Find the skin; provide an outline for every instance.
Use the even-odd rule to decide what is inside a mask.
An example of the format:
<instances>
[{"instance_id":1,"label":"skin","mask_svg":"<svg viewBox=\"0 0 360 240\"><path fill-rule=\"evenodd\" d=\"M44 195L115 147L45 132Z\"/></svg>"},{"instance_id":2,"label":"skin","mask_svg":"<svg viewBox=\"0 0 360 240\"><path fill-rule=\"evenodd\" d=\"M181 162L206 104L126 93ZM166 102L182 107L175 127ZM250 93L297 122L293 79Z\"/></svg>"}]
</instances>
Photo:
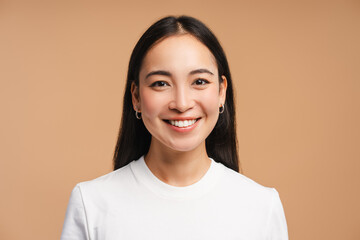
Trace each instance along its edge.
<instances>
[{"instance_id":1,"label":"skin","mask_svg":"<svg viewBox=\"0 0 360 240\"><path fill-rule=\"evenodd\" d=\"M217 122L219 114L219 107L225 103L227 82L225 76L220 84L216 60L207 47L190 34L180 34L168 37L155 44L148 52L143 60L139 75L139 86L132 84L132 99L135 110L140 111L144 124L152 136L149 152L145 157L145 162L154 175L164 182L174 186L188 186L198 181L208 170L211 162L206 152L205 141ZM174 126L170 124L170 120L196 120L195 124L185 127Z\"/></svg>"}]
</instances>

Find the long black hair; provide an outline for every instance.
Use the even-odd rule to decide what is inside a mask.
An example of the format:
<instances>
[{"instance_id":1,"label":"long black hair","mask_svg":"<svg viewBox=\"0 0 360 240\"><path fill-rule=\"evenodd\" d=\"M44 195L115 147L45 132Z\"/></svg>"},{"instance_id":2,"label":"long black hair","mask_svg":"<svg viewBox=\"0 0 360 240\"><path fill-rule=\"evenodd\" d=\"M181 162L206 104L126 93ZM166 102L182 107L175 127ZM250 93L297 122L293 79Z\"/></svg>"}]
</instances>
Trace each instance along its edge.
<instances>
[{"instance_id":1,"label":"long black hair","mask_svg":"<svg viewBox=\"0 0 360 240\"><path fill-rule=\"evenodd\" d=\"M235 110L232 80L226 56L219 42L213 33L203 23L196 19L188 16L182 16L178 17L170 16L161 19L148 28L138 41L132 53L129 64L125 92L123 102L123 108L121 125L114 155L114 170L118 169L139 158L148 152L151 140L151 135L146 128L141 120L136 119L132 103L131 86L133 82L137 85L139 84L139 73L143 59L150 48L159 41L167 37L178 34L190 34L195 37L207 47L216 59L219 76L219 81L222 82L222 75L226 77L227 81L227 87L224 113L220 114L217 122L214 128L206 140L206 149L208 156L234 170L239 172L239 165L237 149Z\"/></svg>"}]
</instances>

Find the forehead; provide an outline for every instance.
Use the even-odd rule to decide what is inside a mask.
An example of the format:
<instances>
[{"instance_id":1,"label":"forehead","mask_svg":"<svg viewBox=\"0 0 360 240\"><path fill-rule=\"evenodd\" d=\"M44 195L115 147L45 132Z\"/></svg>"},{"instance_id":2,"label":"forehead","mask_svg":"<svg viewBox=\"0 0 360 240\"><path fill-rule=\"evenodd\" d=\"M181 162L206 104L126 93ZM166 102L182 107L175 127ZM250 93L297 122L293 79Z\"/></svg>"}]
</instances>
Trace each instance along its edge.
<instances>
[{"instance_id":1,"label":"forehead","mask_svg":"<svg viewBox=\"0 0 360 240\"><path fill-rule=\"evenodd\" d=\"M188 72L200 68L207 68L217 73L217 67L215 58L207 47L196 38L189 34L183 34L181 35L176 35L168 37L155 44L147 53L144 58L140 72L140 76L147 72L155 70L165 70L177 73Z\"/></svg>"}]
</instances>

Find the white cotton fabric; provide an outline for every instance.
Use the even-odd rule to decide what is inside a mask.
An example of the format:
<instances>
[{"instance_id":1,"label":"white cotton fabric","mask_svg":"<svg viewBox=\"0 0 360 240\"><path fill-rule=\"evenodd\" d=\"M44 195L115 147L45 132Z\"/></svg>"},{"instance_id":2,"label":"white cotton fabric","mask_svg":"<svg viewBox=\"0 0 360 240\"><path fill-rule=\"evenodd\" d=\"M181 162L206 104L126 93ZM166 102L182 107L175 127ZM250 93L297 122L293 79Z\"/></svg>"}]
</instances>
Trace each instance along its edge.
<instances>
[{"instance_id":1,"label":"white cotton fabric","mask_svg":"<svg viewBox=\"0 0 360 240\"><path fill-rule=\"evenodd\" d=\"M177 187L166 184L157 178L146 165L143 156L141 158L119 169L91 181L83 182L76 185L71 194L62 231L61 240L140 240L148 239L161 240L182 240L186 239L205 240L288 240L287 226L283 209L278 193L274 188L264 187L244 176L211 159L210 167L204 176L196 183L185 187Z\"/></svg>"}]
</instances>

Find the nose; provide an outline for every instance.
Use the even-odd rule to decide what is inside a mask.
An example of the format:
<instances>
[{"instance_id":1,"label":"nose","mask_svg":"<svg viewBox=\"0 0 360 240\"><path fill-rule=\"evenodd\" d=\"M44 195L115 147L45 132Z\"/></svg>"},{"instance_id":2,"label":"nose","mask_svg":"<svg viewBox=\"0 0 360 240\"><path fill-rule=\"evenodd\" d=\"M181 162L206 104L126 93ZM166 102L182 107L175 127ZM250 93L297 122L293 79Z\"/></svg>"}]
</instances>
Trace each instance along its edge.
<instances>
[{"instance_id":1,"label":"nose","mask_svg":"<svg viewBox=\"0 0 360 240\"><path fill-rule=\"evenodd\" d=\"M185 112L190 109L194 107L194 100L191 94L191 91L185 87L181 86L182 87L177 87L173 92L173 98L169 105L169 108L173 110L175 110L179 112Z\"/></svg>"}]
</instances>

